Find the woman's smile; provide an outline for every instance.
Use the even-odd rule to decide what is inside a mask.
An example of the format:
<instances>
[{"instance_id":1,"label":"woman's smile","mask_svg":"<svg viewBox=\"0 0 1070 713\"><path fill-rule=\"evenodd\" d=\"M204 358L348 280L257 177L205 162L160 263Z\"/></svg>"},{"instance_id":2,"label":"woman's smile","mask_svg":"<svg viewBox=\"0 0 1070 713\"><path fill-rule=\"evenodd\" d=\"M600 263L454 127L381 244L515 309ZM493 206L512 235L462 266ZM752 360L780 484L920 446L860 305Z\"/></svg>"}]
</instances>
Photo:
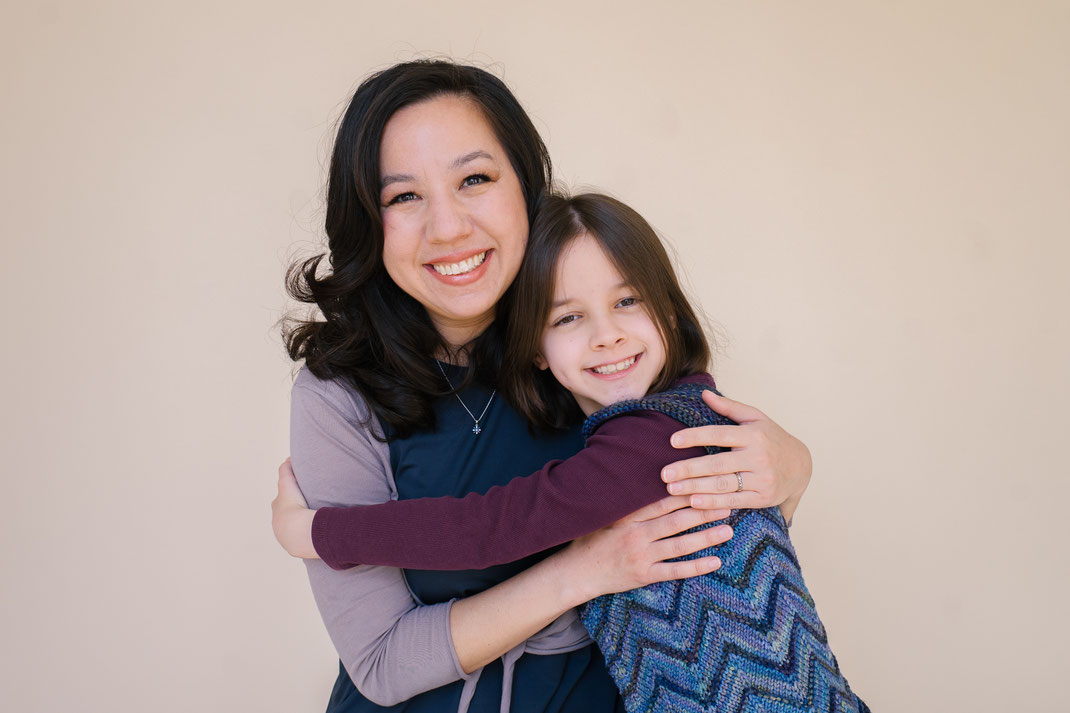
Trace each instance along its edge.
<instances>
[{"instance_id":1,"label":"woman's smile","mask_svg":"<svg viewBox=\"0 0 1070 713\"><path fill-rule=\"evenodd\" d=\"M396 112L385 125L380 152L380 200L383 229L383 264L395 284L425 307L435 327L449 344L467 344L493 321L495 305L516 276L522 260L528 233L528 213L523 191L508 156L477 103L455 95L445 95L414 104Z\"/></svg>"},{"instance_id":2,"label":"woman's smile","mask_svg":"<svg viewBox=\"0 0 1070 713\"><path fill-rule=\"evenodd\" d=\"M476 252L465 251L466 257L451 255L426 264L427 268L431 270L447 284L466 284L478 280L486 271L487 262L493 251L487 249Z\"/></svg>"}]
</instances>

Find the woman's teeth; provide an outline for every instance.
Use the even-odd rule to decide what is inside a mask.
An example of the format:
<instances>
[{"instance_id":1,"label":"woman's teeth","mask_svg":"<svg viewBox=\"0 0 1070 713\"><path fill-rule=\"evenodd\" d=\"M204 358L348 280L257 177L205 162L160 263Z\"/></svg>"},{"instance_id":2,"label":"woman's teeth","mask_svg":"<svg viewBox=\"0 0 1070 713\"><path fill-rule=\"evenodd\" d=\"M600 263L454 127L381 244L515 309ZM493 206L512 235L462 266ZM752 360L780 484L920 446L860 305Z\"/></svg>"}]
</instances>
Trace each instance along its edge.
<instances>
[{"instance_id":1,"label":"woman's teeth","mask_svg":"<svg viewBox=\"0 0 1070 713\"><path fill-rule=\"evenodd\" d=\"M633 356L616 363L592 368L593 371L599 374L606 375L612 374L629 368L635 361L637 357Z\"/></svg>"},{"instance_id":2,"label":"woman's teeth","mask_svg":"<svg viewBox=\"0 0 1070 713\"><path fill-rule=\"evenodd\" d=\"M431 265L438 274L447 276L464 274L473 270L484 262L488 251L485 251L460 262L447 264L443 263L431 263Z\"/></svg>"}]
</instances>

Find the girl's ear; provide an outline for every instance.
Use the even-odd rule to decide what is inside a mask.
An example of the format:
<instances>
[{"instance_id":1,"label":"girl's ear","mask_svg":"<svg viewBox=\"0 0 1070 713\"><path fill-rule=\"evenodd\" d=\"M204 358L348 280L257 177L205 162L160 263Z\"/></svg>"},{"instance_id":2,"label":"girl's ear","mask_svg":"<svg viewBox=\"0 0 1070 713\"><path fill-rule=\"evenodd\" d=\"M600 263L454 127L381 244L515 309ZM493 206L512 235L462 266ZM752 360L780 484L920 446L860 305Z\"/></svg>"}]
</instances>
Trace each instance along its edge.
<instances>
[{"instance_id":1,"label":"girl's ear","mask_svg":"<svg viewBox=\"0 0 1070 713\"><path fill-rule=\"evenodd\" d=\"M537 353L534 360L534 363L537 368L541 370L546 370L548 367L548 363L544 357L541 353Z\"/></svg>"}]
</instances>

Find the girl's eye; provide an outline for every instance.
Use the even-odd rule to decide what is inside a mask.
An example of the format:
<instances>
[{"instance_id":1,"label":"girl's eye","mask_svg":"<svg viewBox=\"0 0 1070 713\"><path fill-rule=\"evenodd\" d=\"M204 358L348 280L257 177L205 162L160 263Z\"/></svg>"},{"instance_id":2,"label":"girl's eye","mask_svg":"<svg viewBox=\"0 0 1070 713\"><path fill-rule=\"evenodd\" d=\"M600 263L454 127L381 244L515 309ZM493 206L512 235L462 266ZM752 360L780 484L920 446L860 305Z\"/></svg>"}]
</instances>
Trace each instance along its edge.
<instances>
[{"instance_id":1,"label":"girl's eye","mask_svg":"<svg viewBox=\"0 0 1070 713\"><path fill-rule=\"evenodd\" d=\"M628 307L633 305L638 304L639 300L635 297L626 297L617 302L617 307Z\"/></svg>"},{"instance_id":2,"label":"girl's eye","mask_svg":"<svg viewBox=\"0 0 1070 713\"><path fill-rule=\"evenodd\" d=\"M579 317L574 314L570 314L562 317L553 323L554 327L567 325L575 321Z\"/></svg>"},{"instance_id":3,"label":"girl's eye","mask_svg":"<svg viewBox=\"0 0 1070 713\"><path fill-rule=\"evenodd\" d=\"M475 174L465 178L462 182L462 186L472 186L487 182L490 180L488 176L484 174Z\"/></svg>"},{"instance_id":4,"label":"girl's eye","mask_svg":"<svg viewBox=\"0 0 1070 713\"><path fill-rule=\"evenodd\" d=\"M411 201L416 199L416 194L413 192L406 192L398 195L389 200L386 205L388 206Z\"/></svg>"}]
</instances>

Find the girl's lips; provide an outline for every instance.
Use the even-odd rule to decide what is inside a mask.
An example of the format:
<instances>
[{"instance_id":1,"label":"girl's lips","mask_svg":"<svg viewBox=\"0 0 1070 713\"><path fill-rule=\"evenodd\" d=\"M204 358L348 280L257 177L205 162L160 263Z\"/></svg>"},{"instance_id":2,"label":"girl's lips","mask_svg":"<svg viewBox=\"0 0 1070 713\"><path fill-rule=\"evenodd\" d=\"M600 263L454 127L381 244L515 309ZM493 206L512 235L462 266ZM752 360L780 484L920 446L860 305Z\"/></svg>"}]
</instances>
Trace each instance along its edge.
<instances>
[{"instance_id":1,"label":"girl's lips","mask_svg":"<svg viewBox=\"0 0 1070 713\"><path fill-rule=\"evenodd\" d=\"M456 286L466 285L479 280L485 273L494 253L494 249L486 249L451 255L446 259L437 261L439 264L460 262L473 256L486 252L486 256L481 264L469 272L457 275L441 275L430 263L424 264L424 269L430 274L447 285Z\"/></svg>"},{"instance_id":2,"label":"girl's lips","mask_svg":"<svg viewBox=\"0 0 1070 713\"><path fill-rule=\"evenodd\" d=\"M612 380L627 377L636 367L644 353L640 352L634 356L634 360L632 364L626 368L610 374L601 374L593 369L624 361L629 357L606 364L598 365L598 367L592 367L585 369L588 373L597 378L605 380Z\"/></svg>"}]
</instances>

